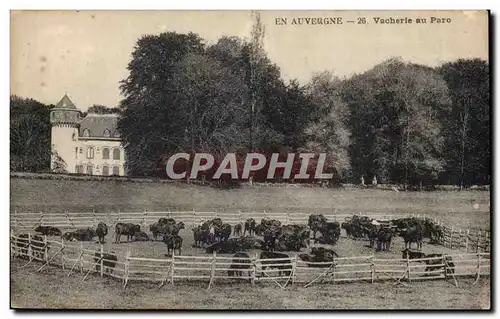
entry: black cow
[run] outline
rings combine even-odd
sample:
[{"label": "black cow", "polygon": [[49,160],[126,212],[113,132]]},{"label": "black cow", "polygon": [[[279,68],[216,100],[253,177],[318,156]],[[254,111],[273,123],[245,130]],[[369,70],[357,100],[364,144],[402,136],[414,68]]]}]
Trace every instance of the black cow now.
[{"label": "black cow", "polygon": [[216,239],[217,238],[219,238],[219,241],[227,241],[229,238],[231,234],[231,225],[229,224],[223,224],[219,227],[216,227],[215,232]]},{"label": "black cow", "polygon": [[317,215],[312,213],[309,217],[308,221],[308,225],[313,233],[313,237],[315,240],[317,231],[322,231],[327,220],[322,214]]},{"label": "black cow", "polygon": [[238,223],[238,224],[234,226],[234,236],[238,236],[238,237],[242,235],[243,229],[243,225],[240,223]]},{"label": "black cow", "polygon": [[183,239],[178,235],[173,235],[169,236],[164,236],[163,242],[167,245],[167,255],[171,255],[171,251],[174,252],[176,251],[174,250],[178,250],[178,255],[181,255]]},{"label": "black cow", "polygon": [[390,250],[391,241],[394,234],[393,229],[389,228],[382,227],[378,232],[377,237],[377,251],[386,251],[386,252]]},{"label": "black cow", "polygon": [[256,224],[256,221],[252,218],[249,219],[245,222],[243,234],[245,237],[247,230],[250,236],[255,233]]},{"label": "black cow", "polygon": [[[327,268],[331,266],[332,261],[333,263],[334,257],[340,257],[335,251],[330,249],[326,249],[322,247],[313,247],[311,250],[311,254],[299,254],[299,258],[304,261],[305,261],[308,267],[321,268]],[[330,262],[330,263],[318,264],[314,264],[322,262]]]},{"label": "black cow", "polygon": [[402,259],[418,259],[425,258],[426,254],[420,251],[414,251],[410,249],[406,248],[403,250],[402,251]]},{"label": "black cow", "polygon": [[106,224],[101,222],[100,224],[99,222],[97,229],[96,228],[96,233],[99,239],[99,243],[102,244],[104,244],[104,239],[105,237],[108,233],[108,228]]},{"label": "black cow", "polygon": [[192,229],[193,233],[194,241],[194,247],[199,248],[197,247],[202,248],[204,243],[208,243],[210,238],[208,228],[203,226],[198,226]]},{"label": "black cow", "polygon": [[165,225],[172,224],[176,224],[175,220],[171,218],[160,218],[158,222],[159,225]]},{"label": "black cow", "polygon": [[77,229],[76,231],[64,233],[61,237],[65,240],[72,241],[90,241],[96,236],[96,232],[93,229],[89,228],[87,229]]},{"label": "black cow", "polygon": [[148,235],[144,232],[142,231],[138,231],[140,232],[135,233],[135,239],[133,240],[138,241],[149,241],[150,239]]},{"label": "black cow", "polygon": [[[280,269],[279,276],[283,273],[287,276],[291,276],[291,270],[292,268],[290,259],[285,260],[275,260],[277,261],[269,260],[265,260],[261,261],[262,269],[265,270],[269,268],[273,268]],[[287,254],[267,251],[263,251],[260,255],[260,259],[271,259],[290,258]],[[275,277],[274,273],[272,274],[268,274],[269,277]]]},{"label": "black cow", "polygon": [[[102,257],[103,261],[104,271],[105,273],[109,273],[111,274],[116,265],[117,260],[117,256],[112,251],[111,253],[103,252]],[[94,260],[97,264],[96,269],[99,273],[101,262],[100,264],[101,254],[100,252],[95,252],[94,256]]]},{"label": "black cow", "polygon": [[430,272],[438,270],[444,268],[446,268],[446,275],[454,273],[455,264],[454,263],[451,257],[448,256],[444,257],[443,254],[436,254],[432,253],[434,254],[428,254],[427,253],[426,258],[438,257],[442,257],[438,259],[425,260],[426,264],[425,272]]},{"label": "black cow", "polygon": [[[233,255],[232,263],[230,267],[229,266],[230,270],[228,270],[228,276],[231,277],[242,277],[243,275],[243,270],[249,270],[248,273],[250,278],[250,275],[251,261],[248,254],[241,252],[240,252]],[[242,259],[236,259],[238,258],[244,258]],[[248,280],[251,282],[251,279]]]},{"label": "black cow", "polygon": [[62,234],[61,230],[58,229],[58,228],[50,226],[39,226],[35,228],[35,231],[41,233],[42,235],[55,236],[61,236]]},{"label": "black cow", "polygon": [[240,245],[234,240],[230,239],[230,240],[222,242],[218,242],[211,245],[206,248],[206,252],[209,253],[213,253],[214,251],[220,253],[234,253],[241,249],[241,245]]},{"label": "black cow", "polygon": [[149,228],[152,234],[152,238],[153,240],[157,240],[157,237],[158,235],[163,233],[162,226],[159,222],[155,222],[149,226]]},{"label": "black cow", "polygon": [[403,238],[405,243],[405,248],[410,248],[411,250],[411,243],[414,242],[417,244],[417,249],[421,249],[422,247],[422,238],[423,240],[422,232],[421,228],[417,226],[413,227],[411,227],[400,232],[399,236]]},{"label": "black cow", "polygon": [[135,235],[136,233],[140,232],[140,225],[136,225],[131,223],[117,223],[115,229],[115,241],[116,243],[120,243],[121,235],[127,235],[127,241],[131,241]]}]

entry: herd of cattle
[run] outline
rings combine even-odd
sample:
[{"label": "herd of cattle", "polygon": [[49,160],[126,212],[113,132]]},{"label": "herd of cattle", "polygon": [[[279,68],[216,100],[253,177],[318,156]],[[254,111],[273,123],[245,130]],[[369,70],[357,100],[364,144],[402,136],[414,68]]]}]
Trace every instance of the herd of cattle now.
[{"label": "herd of cattle", "polygon": [[[328,262],[339,256],[331,247],[312,247],[311,242],[329,245],[335,245],[340,237],[341,229],[345,229],[346,237],[355,240],[367,240],[370,246],[378,251],[389,251],[394,236],[401,236],[405,243],[403,258],[439,257],[411,250],[411,244],[416,243],[418,249],[421,249],[423,237],[428,237],[432,241],[438,241],[443,235],[443,228],[428,219],[404,218],[387,221],[378,221],[365,216],[354,216],[342,223],[328,221],[323,215],[314,214],[309,216],[307,225],[282,225],[279,220],[262,219],[259,225],[253,217],[233,227],[218,218],[203,222],[193,228],[194,247],[203,249],[207,252],[231,253],[236,255],[228,273],[231,276],[239,276],[248,266],[250,256],[244,251],[255,249],[261,249],[260,259],[272,260],[261,263],[263,269],[271,267],[280,269],[280,273],[289,274],[290,261],[283,261],[283,258],[288,258],[286,251],[299,251],[303,248],[308,248],[309,253],[301,253],[297,256],[311,267],[329,267]],[[127,235],[127,241],[156,241],[160,236],[167,247],[167,255],[176,252],[182,254],[183,238],[178,234],[186,225],[182,222],[177,222],[171,218],[161,218],[149,227],[152,237],[142,231],[140,225],[129,223],[117,223],[115,227],[115,243],[120,243],[122,235]],[[42,235],[59,236],[68,241],[91,241],[97,236],[102,244],[108,233],[107,224],[99,223],[96,229],[88,228],[63,233],[57,228],[49,226],[38,226],[34,230]],[[22,251],[26,251],[30,245],[34,254],[42,259],[47,249],[41,235],[34,235],[28,240],[29,235],[21,234],[16,244]],[[95,263],[104,258],[104,265],[114,269],[117,258],[112,251],[103,255],[96,253],[94,257]],[[426,272],[434,270],[436,263],[432,260],[427,262]],[[451,259],[446,259],[446,264],[453,269]],[[272,259],[281,259],[273,263]],[[322,261],[324,264],[314,264]],[[318,232],[322,235],[317,237]]]}]

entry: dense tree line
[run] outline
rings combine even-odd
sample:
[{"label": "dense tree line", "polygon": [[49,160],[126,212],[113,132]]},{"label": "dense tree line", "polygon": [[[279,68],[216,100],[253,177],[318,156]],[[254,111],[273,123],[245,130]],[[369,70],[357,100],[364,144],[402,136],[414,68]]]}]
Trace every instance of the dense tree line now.
[{"label": "dense tree line", "polygon": [[164,170],[164,159],[175,152],[208,152],[222,156],[228,152],[323,152],[328,154],[328,170],[335,173],[335,181],[358,183],[362,175],[367,181],[375,175],[380,182],[418,185],[438,183],[464,185],[490,183],[489,64],[480,60],[459,60],[434,68],[394,59],[387,60],[365,72],[346,79],[339,79],[330,72],[318,73],[303,87],[294,79],[287,83],[282,79],[279,68],[268,59],[260,44],[262,29],[257,25],[249,42],[233,37],[223,37],[208,47],[198,35],[171,32],[144,36],[138,41],[128,68],[130,74],[120,86],[125,97],[120,105],[121,115],[119,126],[127,146],[129,172],[134,175],[152,175]]},{"label": "dense tree line", "polygon": [[[120,111],[119,125],[127,156],[126,168],[130,175],[154,176],[164,174],[166,157],[178,152],[207,152],[215,155],[217,163],[229,151],[242,155],[248,152],[272,153],[311,152],[328,154],[327,171],[335,174],[333,182],[359,183],[361,178],[370,181],[375,175],[379,182],[418,186],[437,184],[469,185],[490,183],[491,172],[489,63],[478,59],[461,59],[433,68],[393,58],[384,61],[363,73],[342,80],[329,71],[315,74],[307,84],[301,86],[296,80],[284,81],[278,66],[270,61],[262,47],[264,29],[257,17],[250,41],[234,37],[223,37],[209,46],[196,33],[180,34],[173,32],[143,36],[136,42],[128,68],[129,76],[121,82],[121,90],[124,97],[117,110],[94,105],[88,112],[103,113]],[[11,161],[13,170],[35,171],[48,167],[50,144],[49,107],[35,101],[11,97]],[[256,180],[266,177],[257,173]],[[190,163],[180,163],[189,169]]]},{"label": "dense tree line", "polygon": [[10,171],[33,172],[48,171],[50,167],[51,149],[51,136],[50,111],[53,105],[46,105],[30,98],[23,98],[13,95],[10,98]]}]

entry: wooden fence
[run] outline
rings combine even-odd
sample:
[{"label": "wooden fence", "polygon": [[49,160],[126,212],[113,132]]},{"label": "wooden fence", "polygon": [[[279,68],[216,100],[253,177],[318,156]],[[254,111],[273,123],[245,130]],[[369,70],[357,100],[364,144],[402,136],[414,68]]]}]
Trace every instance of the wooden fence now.
[{"label": "wooden fence", "polygon": [[[446,279],[458,286],[460,277],[473,277],[476,283],[481,276],[490,276],[490,253],[466,253],[419,259],[380,259],[373,256],[363,256],[335,258],[332,262],[304,262],[295,254],[287,258],[273,259],[259,259],[257,253],[249,258],[235,257],[213,253],[213,256],[181,256],[172,254],[170,258],[161,259],[133,257],[128,249],[125,255],[117,255],[116,266],[107,267],[108,260],[102,246],[94,250],[70,243],[49,240],[37,241],[30,235],[27,239],[11,235],[11,254],[15,257],[26,259],[26,264],[21,269],[34,262],[40,262],[41,266],[36,271],[40,271],[49,265],[59,267],[66,272],[68,277],[76,273],[81,273],[83,282],[89,275],[110,276],[123,281],[124,287],[132,281],[148,281],[158,283],[160,287],[168,283],[172,284],[189,281],[204,281],[208,283],[208,289],[217,283],[246,282],[250,284],[261,283],[275,284],[283,290],[288,284],[307,287],[315,283],[371,282],[394,281],[398,284],[406,285],[412,281]],[[433,271],[426,271],[425,260],[436,260]],[[235,266],[244,266],[241,276],[228,271],[238,270]],[[453,261],[453,266],[443,262],[443,258],[451,257]],[[19,244],[27,243],[31,244],[20,248]],[[267,267],[273,263],[271,268]]]},{"label": "wooden fence", "polygon": [[[220,217],[224,223],[234,224],[243,223],[249,218],[253,218],[258,221],[264,218],[279,220],[283,224],[307,224],[310,213],[292,212],[281,213],[261,212],[252,211],[231,213],[184,211],[151,212],[147,211],[141,212],[127,212],[99,213],[94,212],[69,214],[65,212],[59,213],[19,213],[15,210],[11,216],[11,227],[17,230],[31,230],[40,225],[74,229],[79,228],[96,227],[100,221],[113,226],[120,222],[127,222],[140,224],[143,229],[148,229],[148,225],[158,221],[160,217],[173,218],[178,221],[182,221],[190,226],[195,226],[201,222]],[[432,218],[436,224],[443,226],[444,234],[439,243],[446,247],[467,252],[489,252],[491,247],[491,233],[484,230],[466,230],[445,226],[442,221],[423,214],[413,213],[395,215],[391,214],[382,214],[367,212],[360,212],[359,215],[366,216],[380,220],[385,220],[409,217],[424,218]],[[333,214],[322,214],[330,220],[341,222],[352,218],[352,214],[331,213]]]},{"label": "wooden fence", "polygon": [[[32,229],[37,226],[49,226],[65,228],[75,228],[96,227],[99,222],[103,222],[109,225],[114,225],[119,222],[127,222],[139,224],[144,227],[158,221],[160,217],[173,218],[177,221],[182,221],[189,225],[198,225],[200,222],[210,220],[214,218],[221,218],[224,223],[234,224],[243,223],[249,218],[253,218],[259,222],[262,218],[274,219],[279,220],[283,225],[294,224],[307,224],[309,216],[317,212],[306,213],[302,212],[290,212],[282,213],[261,211],[263,212],[251,211],[246,212],[240,211],[232,213],[184,211],[179,211],[151,212],[146,210],[142,212],[126,212],[98,213],[93,212],[83,213],[74,213],[68,214],[67,212],[55,213],[22,213],[15,211],[11,215],[11,226],[16,229]],[[384,214],[368,212],[361,212],[357,214],[381,220],[386,220],[409,217],[413,217],[422,218],[431,217],[424,214],[413,213],[401,214]],[[352,218],[353,214],[332,213],[328,214],[322,213],[329,220],[342,222],[348,219]],[[437,223],[442,223],[434,218]]]}]

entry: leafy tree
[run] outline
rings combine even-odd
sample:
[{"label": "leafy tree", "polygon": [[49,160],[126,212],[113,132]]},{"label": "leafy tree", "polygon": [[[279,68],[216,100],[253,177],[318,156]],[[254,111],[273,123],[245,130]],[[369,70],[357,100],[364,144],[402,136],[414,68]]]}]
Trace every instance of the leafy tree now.
[{"label": "leafy tree", "polygon": [[443,146],[440,117],[448,112],[450,103],[446,84],[434,69],[423,66],[404,62],[398,59],[391,59],[378,65],[363,74],[352,77],[346,85],[345,99],[351,109],[351,125],[354,141],[351,154],[358,179],[362,174],[366,177],[376,175],[379,181],[400,181],[403,185],[435,182],[444,165],[441,154]]},{"label": "leafy tree", "polygon": [[114,114],[119,113],[119,108],[114,107],[112,108],[107,107],[102,105],[98,105],[94,104],[94,105],[90,107],[87,111],[87,115],[88,113],[103,114]]},{"label": "leafy tree", "polygon": [[445,156],[447,172],[441,177],[448,183],[452,183],[462,186],[489,183],[491,171],[490,164],[491,155],[490,134],[490,115],[489,74],[489,66],[487,62],[479,59],[459,59],[459,60],[442,65],[438,70],[445,80],[448,86],[453,105],[450,116],[442,117],[442,122],[445,127],[446,151]]},{"label": "leafy tree", "polygon": [[34,172],[44,170],[50,169],[51,147],[50,143],[51,135],[50,112],[53,105],[48,106],[33,99],[19,97],[12,94],[10,98],[10,143],[11,171],[15,171]]},{"label": "leafy tree", "polygon": [[[327,71],[314,75],[308,87],[308,94],[311,98],[311,104],[308,108],[304,109],[304,113],[310,114],[311,122],[306,128],[307,140],[304,150],[316,153],[327,153],[327,165],[328,171],[336,172],[335,178],[338,182],[350,167],[350,160],[348,150],[350,143],[350,133],[347,125],[349,118],[349,110],[342,98],[343,83],[339,79],[335,78],[331,72]],[[300,131],[299,127],[294,129]],[[307,123],[306,120],[301,123]]]}]

